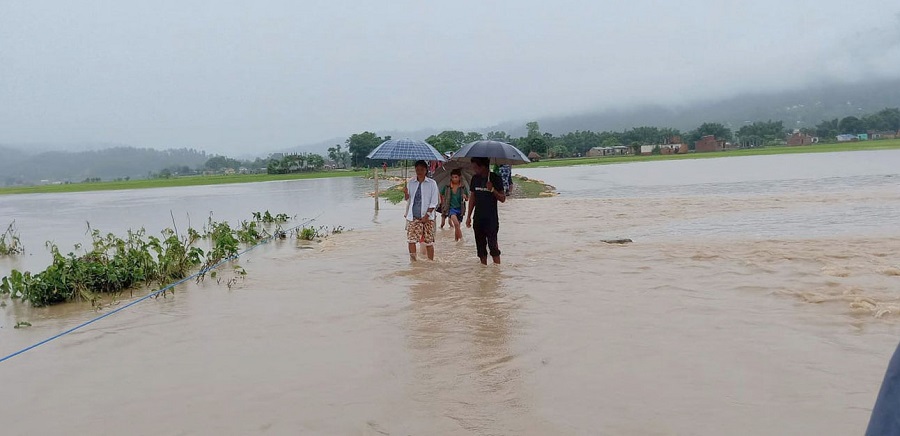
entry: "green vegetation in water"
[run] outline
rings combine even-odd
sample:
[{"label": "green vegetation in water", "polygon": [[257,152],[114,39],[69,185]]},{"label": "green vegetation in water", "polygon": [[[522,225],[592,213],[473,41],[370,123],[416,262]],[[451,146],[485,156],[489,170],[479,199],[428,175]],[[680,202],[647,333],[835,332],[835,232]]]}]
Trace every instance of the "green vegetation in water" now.
[{"label": "green vegetation in water", "polygon": [[403,190],[403,185],[402,183],[386,189],[380,192],[379,196],[388,200],[393,204],[397,204],[405,199],[405,194]]},{"label": "green vegetation in water", "polygon": [[31,327],[32,325],[31,323],[24,321],[20,321],[16,323],[14,327],[16,329],[18,329],[26,327]]},{"label": "green vegetation in water", "polygon": [[346,177],[364,175],[366,170],[353,171],[349,170],[336,170],[332,171],[325,171],[283,174],[244,174],[222,175],[204,175],[136,180],[126,180],[83,183],[13,187],[0,187],[0,195],[9,194],[42,193],[61,193],[106,190],[117,190],[193,186],[274,181],[319,178]]},{"label": "green vegetation in water", "polygon": [[715,152],[643,156],[639,155],[617,156],[571,158],[543,160],[538,162],[534,162],[521,166],[527,168],[552,167],[583,165],[599,165],[664,160],[696,159],[779,154],[791,154],[880,150],[900,149],[900,140],[880,140],[876,141],[853,142],[830,144],[819,144],[799,146],[777,146],[730,150]]},{"label": "green vegetation in water", "polygon": [[349,230],[341,226],[332,227],[324,226],[317,227],[303,227],[297,230],[297,239],[310,241],[326,237],[333,234],[340,234]]},{"label": "green vegetation in water", "polygon": [[24,253],[24,247],[21,242],[18,232],[15,226],[15,219],[9,225],[4,233],[0,234],[0,256],[7,256],[20,254]]},{"label": "green vegetation in water", "polygon": [[292,218],[286,214],[282,213],[273,216],[267,209],[264,213],[257,212],[253,212],[253,217],[256,221],[268,224],[275,223],[285,223]]},{"label": "green vegetation in water", "polygon": [[[124,238],[91,229],[91,246],[79,255],[71,252],[64,256],[54,244],[47,243],[52,255],[52,264],[42,272],[35,274],[14,270],[0,281],[0,293],[26,301],[36,307],[71,301],[86,300],[96,305],[103,294],[114,294],[143,285],[152,284],[164,285],[188,276],[190,271],[199,267],[198,283],[209,272],[215,277],[212,267],[224,260],[236,256],[241,245],[255,243],[272,235],[259,221],[244,221],[239,228],[233,228],[226,222],[216,222],[211,217],[201,233],[190,227],[186,235],[180,237],[176,231],[168,228],[161,232],[161,237],[146,235],[145,230],[129,230]],[[208,242],[208,252],[196,246],[202,239]],[[238,272],[240,276],[246,275],[242,267]],[[81,245],[76,245],[75,251],[82,249]]]}]

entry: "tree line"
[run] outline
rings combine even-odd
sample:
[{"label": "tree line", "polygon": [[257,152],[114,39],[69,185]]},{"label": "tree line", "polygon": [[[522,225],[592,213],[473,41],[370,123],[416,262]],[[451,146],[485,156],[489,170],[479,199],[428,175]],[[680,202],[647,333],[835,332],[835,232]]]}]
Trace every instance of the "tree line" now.
[{"label": "tree line", "polygon": [[[451,152],[470,142],[481,140],[497,140],[512,144],[527,154],[535,152],[542,156],[557,158],[584,156],[592,147],[628,146],[638,148],[643,145],[652,145],[672,143],[686,143],[692,150],[696,141],[708,135],[746,147],[781,144],[789,132],[782,121],[767,120],[749,123],[734,131],[721,123],[708,122],[688,131],[667,127],[642,126],[620,131],[601,131],[579,130],[560,135],[540,131],[539,123],[535,121],[526,124],[527,135],[513,138],[504,131],[491,131],[485,134],[472,131],[446,130],[430,136],[424,140],[442,152]],[[850,116],[841,119],[825,120],[811,128],[799,129],[803,133],[820,137],[822,142],[834,142],[837,135],[847,133],[864,133],[872,130],[897,132],[900,128],[900,108],[887,108],[875,113],[860,117]],[[367,155],[390,136],[381,137],[372,132],[368,131],[351,135],[345,143],[351,165],[358,167],[367,165]],[[341,150],[341,146],[337,145],[331,149]]]}]

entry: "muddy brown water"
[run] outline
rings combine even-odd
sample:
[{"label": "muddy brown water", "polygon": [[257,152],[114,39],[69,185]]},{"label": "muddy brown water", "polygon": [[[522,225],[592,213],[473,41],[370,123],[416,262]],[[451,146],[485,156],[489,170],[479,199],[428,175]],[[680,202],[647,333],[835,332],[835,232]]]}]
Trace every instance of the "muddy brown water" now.
[{"label": "muddy brown water", "polygon": [[[450,231],[438,231],[437,261],[408,262],[399,206],[386,206],[372,226],[328,238],[308,250],[292,239],[265,245],[238,261],[250,274],[231,289],[212,280],[180,286],[174,295],[150,300],[0,364],[0,383],[7,399],[0,413],[3,434],[533,434],[862,434],[889,357],[900,339],[900,232],[880,225],[825,233],[789,231],[801,227],[786,217],[814,217],[821,208],[888,215],[900,209],[900,191],[893,186],[872,186],[863,193],[854,189],[731,196],[719,195],[672,195],[656,198],[559,198],[511,201],[501,207],[501,267],[478,265],[470,232],[457,244]],[[0,354],[5,355],[99,314],[80,304],[31,310],[11,303],[0,333]],[[782,231],[765,232],[734,226],[699,232],[695,226],[765,216]],[[9,320],[30,319],[34,327],[12,331]],[[609,245],[603,239],[634,238],[631,244]],[[826,219],[819,226],[839,230]]]}]

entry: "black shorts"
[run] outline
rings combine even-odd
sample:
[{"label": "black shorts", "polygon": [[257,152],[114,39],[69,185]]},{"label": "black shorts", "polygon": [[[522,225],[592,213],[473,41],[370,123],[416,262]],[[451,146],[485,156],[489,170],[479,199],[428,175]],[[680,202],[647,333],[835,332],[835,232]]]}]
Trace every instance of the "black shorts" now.
[{"label": "black shorts", "polygon": [[476,245],[477,254],[479,258],[486,258],[489,253],[493,257],[500,256],[501,252],[498,245],[497,234],[498,236],[499,225],[494,223],[484,224],[477,224],[473,225]]}]

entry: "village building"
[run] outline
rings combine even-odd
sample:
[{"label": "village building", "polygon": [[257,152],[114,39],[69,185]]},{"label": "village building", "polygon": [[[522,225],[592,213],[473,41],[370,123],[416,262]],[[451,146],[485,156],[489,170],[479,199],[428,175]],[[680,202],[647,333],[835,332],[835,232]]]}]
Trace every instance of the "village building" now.
[{"label": "village building", "polygon": [[795,132],[789,136],[786,142],[786,146],[798,146],[814,144],[819,142],[819,138],[803,133]]},{"label": "village building", "polygon": [[725,149],[726,141],[716,139],[714,135],[705,135],[700,140],[695,142],[695,152],[709,152],[722,151]]}]

